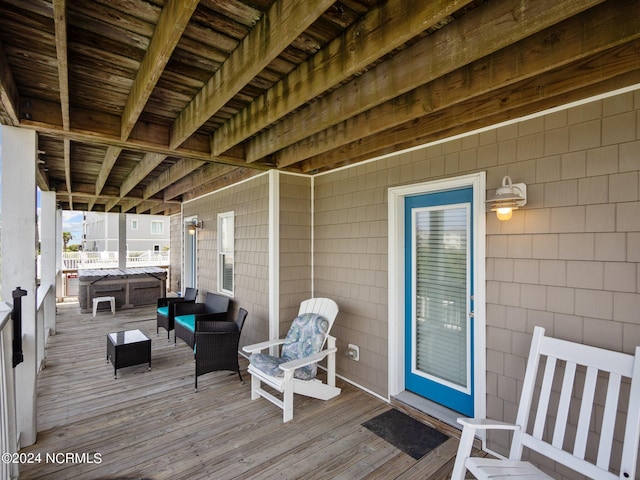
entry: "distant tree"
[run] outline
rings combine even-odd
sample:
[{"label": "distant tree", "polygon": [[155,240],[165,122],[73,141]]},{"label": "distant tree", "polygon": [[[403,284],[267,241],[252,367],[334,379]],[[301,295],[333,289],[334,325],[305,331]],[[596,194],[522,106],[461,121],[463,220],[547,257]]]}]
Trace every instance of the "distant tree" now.
[{"label": "distant tree", "polygon": [[63,251],[68,251],[68,242],[73,239],[73,236],[71,232],[65,231],[67,232],[63,232],[62,237],[63,235]]},{"label": "distant tree", "polygon": [[67,247],[66,251],[75,252],[81,251],[80,250],[80,245],[76,244],[72,244]]}]

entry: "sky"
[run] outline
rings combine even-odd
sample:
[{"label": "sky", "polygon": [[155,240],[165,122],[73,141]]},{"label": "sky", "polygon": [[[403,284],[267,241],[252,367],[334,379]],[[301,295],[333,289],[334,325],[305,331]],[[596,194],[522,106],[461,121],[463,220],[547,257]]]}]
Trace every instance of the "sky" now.
[{"label": "sky", "polygon": [[77,244],[81,244],[82,240],[82,228],[83,212],[79,211],[66,211],[66,210],[62,212],[62,232],[71,232],[72,238],[68,245]]}]

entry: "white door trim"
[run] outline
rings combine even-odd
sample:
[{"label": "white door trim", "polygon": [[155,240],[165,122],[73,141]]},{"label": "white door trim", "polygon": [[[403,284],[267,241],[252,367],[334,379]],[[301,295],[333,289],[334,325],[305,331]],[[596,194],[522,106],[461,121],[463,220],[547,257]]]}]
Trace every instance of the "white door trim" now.
[{"label": "white door trim", "polygon": [[405,390],[404,379],[404,317],[405,313],[404,290],[404,200],[406,196],[466,187],[473,187],[474,204],[472,213],[474,223],[473,240],[475,264],[474,273],[474,306],[475,338],[474,359],[475,399],[474,409],[476,417],[484,417],[486,413],[486,342],[485,329],[486,325],[485,308],[486,297],[485,266],[486,217],[485,209],[486,176],[484,172],[402,186],[388,188],[388,222],[389,226],[388,253],[388,373],[388,387],[389,397],[396,396]]}]

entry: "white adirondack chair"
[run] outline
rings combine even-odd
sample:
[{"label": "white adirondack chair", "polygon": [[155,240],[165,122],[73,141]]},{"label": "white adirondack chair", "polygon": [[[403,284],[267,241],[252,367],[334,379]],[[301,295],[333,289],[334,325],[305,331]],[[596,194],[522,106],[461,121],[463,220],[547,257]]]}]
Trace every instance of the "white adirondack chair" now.
[{"label": "white adirondack chair", "polygon": [[[524,447],[529,449],[590,478],[599,480],[630,479],[636,478],[640,425],[640,347],[636,347],[635,356],[544,336],[544,328],[535,327],[515,426],[485,419],[457,419],[464,427],[451,480],[464,480],[466,468],[478,479],[525,478],[529,480],[554,479],[529,463],[521,460]],[[509,456],[507,460],[469,457],[476,430],[494,429],[513,430],[513,438]],[[624,426],[622,455],[618,465],[611,466],[614,429]],[[541,357],[547,357],[539,395],[534,395]],[[624,378],[631,378],[631,385],[628,390]],[[532,407],[534,398],[538,398],[537,405]],[[626,408],[626,413],[620,413],[620,407]],[[582,391],[575,386],[582,384]],[[530,423],[530,415],[536,415]],[[550,420],[550,416],[555,417],[555,422]],[[570,410],[580,408],[577,412]]]},{"label": "white adirondack chair", "polygon": [[[261,396],[283,409],[283,422],[290,421],[293,417],[293,397],[294,393],[324,400],[328,400],[340,394],[341,389],[335,386],[335,367],[336,339],[328,334],[334,322],[338,312],[338,306],[333,300],[326,298],[312,298],[301,303],[299,314],[312,313],[320,315],[328,322],[328,326],[321,350],[313,355],[279,364],[278,366],[283,374],[273,375],[264,372],[251,363],[247,371],[252,375],[251,389],[253,401]],[[295,377],[294,372],[302,367],[315,364],[327,357],[327,382],[325,383],[316,378],[304,380]],[[274,346],[279,346],[285,344],[285,338],[272,341],[267,341],[243,347],[244,352],[257,353]],[[282,398],[279,398],[262,388],[262,382],[282,394]]]}]

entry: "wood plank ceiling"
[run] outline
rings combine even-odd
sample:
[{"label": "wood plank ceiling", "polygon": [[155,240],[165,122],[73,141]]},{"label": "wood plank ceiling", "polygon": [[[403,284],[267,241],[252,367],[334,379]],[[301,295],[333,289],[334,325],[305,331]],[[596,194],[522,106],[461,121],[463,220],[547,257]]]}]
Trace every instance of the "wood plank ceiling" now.
[{"label": "wood plank ceiling", "polygon": [[38,185],[43,191],[55,190],[62,209],[169,214],[178,212],[181,202],[271,168],[313,174],[640,82],[640,3],[636,0],[303,0],[0,0],[0,122],[38,131]]}]

